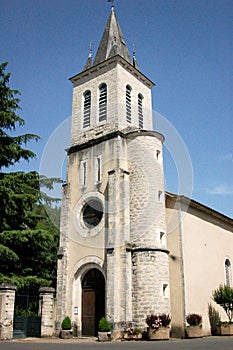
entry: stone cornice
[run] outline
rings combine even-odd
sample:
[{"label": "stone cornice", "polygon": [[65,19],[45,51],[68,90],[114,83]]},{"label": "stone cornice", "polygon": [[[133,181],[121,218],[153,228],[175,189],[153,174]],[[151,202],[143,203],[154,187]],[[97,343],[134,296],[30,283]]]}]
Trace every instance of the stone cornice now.
[{"label": "stone cornice", "polygon": [[92,139],[82,142],[76,144],[67,149],[66,150],[68,154],[69,155],[76,152],[90,147],[111,139],[115,138],[119,136],[123,138],[132,138],[142,136],[149,136],[158,138],[163,144],[164,140],[164,136],[161,134],[157,132],[153,131],[149,131],[138,129],[133,129],[127,128],[129,129],[119,130],[115,130],[102,135]]},{"label": "stone cornice", "polygon": [[149,253],[149,251],[162,252],[168,254],[171,252],[168,249],[160,247],[136,247],[132,248],[128,247],[127,246],[126,251],[131,251],[132,253],[137,252],[144,252],[148,251]]},{"label": "stone cornice", "polygon": [[139,80],[144,84],[150,88],[152,88],[155,84],[148,78],[136,68],[122,57],[119,55],[115,55],[115,56],[108,59],[98,64],[87,69],[76,75],[75,75],[69,79],[73,84],[75,84],[81,79],[93,74],[94,73],[99,71],[108,66],[112,64],[114,66],[118,63],[137,78]]}]

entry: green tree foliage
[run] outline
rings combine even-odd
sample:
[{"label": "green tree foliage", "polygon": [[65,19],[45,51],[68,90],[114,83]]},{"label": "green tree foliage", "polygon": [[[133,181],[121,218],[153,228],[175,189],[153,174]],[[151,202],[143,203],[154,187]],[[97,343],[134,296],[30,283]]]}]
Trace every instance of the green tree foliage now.
[{"label": "green tree foliage", "polygon": [[233,288],[227,285],[224,285],[220,284],[220,286],[215,290],[213,292],[212,296],[214,301],[222,307],[225,311],[229,319],[230,324],[231,323],[233,318]]},{"label": "green tree foliage", "polygon": [[9,85],[10,73],[4,73],[7,66],[7,62],[0,64],[0,144],[1,148],[0,157],[0,169],[3,167],[8,167],[23,159],[28,161],[31,158],[35,157],[35,154],[30,150],[21,147],[26,144],[28,141],[33,140],[37,141],[41,138],[39,136],[32,134],[25,134],[17,136],[12,136],[8,133],[16,129],[16,126],[24,126],[24,121],[21,117],[16,114],[17,110],[21,110],[19,104],[20,100],[18,96],[20,95],[19,91],[10,89]]},{"label": "green tree foliage", "polygon": [[37,222],[37,218],[32,210],[35,204],[39,201],[40,197],[40,190],[39,175],[35,172],[23,173],[25,172],[16,172],[12,173],[0,173],[0,216],[2,219],[0,223],[0,233],[4,230],[9,230],[24,229],[28,227],[34,228]]},{"label": "green tree foliage", "polygon": [[25,173],[21,172],[16,173],[0,174],[0,267],[0,282],[8,282],[16,284],[20,288],[30,284],[44,286],[55,285],[56,277],[56,255],[58,247],[59,233],[58,227],[53,224],[50,218],[51,213],[53,215],[54,221],[59,222],[60,209],[51,207],[53,206],[44,203],[45,194],[40,191],[40,184],[38,172]]},{"label": "green tree foliage", "polygon": [[[58,222],[60,213],[59,209],[53,207],[51,203],[58,200],[49,197],[44,193],[40,191],[41,185],[52,190],[54,182],[58,179],[48,179],[44,176],[40,176],[36,171],[26,172],[0,172],[0,282],[13,283],[19,288],[29,288],[35,290],[42,286],[55,286],[56,276],[56,255],[58,247],[59,234],[58,229],[51,221],[50,215]],[[0,145],[1,149],[0,156],[0,169],[11,166],[22,159],[28,160],[36,155],[33,152],[21,146],[31,140],[39,140],[38,136],[32,134],[28,134],[17,136],[10,136],[9,132],[24,124],[24,120],[15,113],[20,109],[19,105],[18,90],[10,90],[9,83],[10,73],[5,74],[6,63],[0,64]]]}]

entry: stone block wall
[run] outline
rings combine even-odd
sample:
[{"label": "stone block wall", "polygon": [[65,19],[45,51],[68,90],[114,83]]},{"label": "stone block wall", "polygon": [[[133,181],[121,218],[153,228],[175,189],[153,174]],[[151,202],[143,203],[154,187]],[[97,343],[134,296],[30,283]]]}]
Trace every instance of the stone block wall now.
[{"label": "stone block wall", "polygon": [[130,187],[130,238],[132,258],[132,320],[134,324],[142,329],[146,327],[145,319],[148,314],[155,313],[170,313],[169,272],[168,251],[166,247],[165,203],[164,192],[164,177],[162,157],[162,148],[163,136],[157,133],[142,131],[137,134],[129,134],[128,145],[128,155]]},{"label": "stone block wall", "polygon": [[55,306],[54,297],[55,289],[51,287],[43,287],[39,289],[40,295],[41,315],[41,337],[52,337],[54,334],[55,328],[54,330],[55,314]]},{"label": "stone block wall", "polygon": [[[150,247],[158,247],[161,245],[160,238],[160,232],[165,232],[166,228],[165,221],[164,179],[163,165],[162,160],[162,142],[163,138],[161,134],[155,133],[139,132],[138,135],[132,134],[132,137],[129,133],[128,148],[128,156],[130,187],[130,216],[131,242],[141,247],[143,246]],[[160,157],[157,156],[159,152]]]},{"label": "stone block wall", "polygon": [[[88,137],[88,133],[98,130],[104,132],[105,129],[121,129],[127,127],[139,127],[138,114],[138,96],[140,93],[143,97],[143,129],[152,130],[152,113],[151,88],[154,84],[139,74],[133,74],[136,72],[126,70],[122,64],[121,60],[114,60],[106,66],[104,64],[96,70],[94,67],[90,70],[91,74],[79,74],[76,78],[72,79],[73,85],[72,127],[71,132],[71,145],[76,144],[79,136]],[[99,98],[99,86],[104,82],[107,86],[107,120],[102,122],[98,122]],[[83,128],[83,112],[84,94],[87,90],[91,91],[91,109],[90,126]],[[132,88],[131,107],[132,115],[130,124],[126,120],[126,86],[128,85]]]},{"label": "stone block wall", "polygon": [[145,320],[147,315],[153,313],[170,313],[169,290],[165,290],[169,288],[168,261],[168,257],[166,252],[152,251],[141,251],[140,250],[132,252],[132,294],[133,316],[133,323],[140,328],[145,329],[146,325]]},{"label": "stone block wall", "polygon": [[8,284],[1,284],[0,287],[0,340],[9,340],[13,338],[13,325],[14,313],[15,293],[16,287],[12,285]]}]

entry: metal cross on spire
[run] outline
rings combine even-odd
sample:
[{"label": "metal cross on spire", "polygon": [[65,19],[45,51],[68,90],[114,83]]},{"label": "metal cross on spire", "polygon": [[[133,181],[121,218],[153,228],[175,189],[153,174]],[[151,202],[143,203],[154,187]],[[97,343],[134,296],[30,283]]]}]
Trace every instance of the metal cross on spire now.
[{"label": "metal cross on spire", "polygon": [[107,1],[112,3],[112,7],[114,7],[114,0],[109,0]]}]

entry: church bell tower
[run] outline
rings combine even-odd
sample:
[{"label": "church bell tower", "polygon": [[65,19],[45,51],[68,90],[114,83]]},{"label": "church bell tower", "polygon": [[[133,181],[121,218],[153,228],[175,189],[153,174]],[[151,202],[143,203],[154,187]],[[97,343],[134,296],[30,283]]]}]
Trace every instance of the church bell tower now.
[{"label": "church bell tower", "polygon": [[82,72],[72,77],[73,91],[71,144],[68,150],[67,181],[63,188],[60,241],[58,256],[57,300],[57,325],[61,322],[65,316],[69,315],[79,335],[96,336],[99,319],[105,316],[111,324],[113,337],[118,338],[124,327],[132,326],[146,328],[145,318],[150,313],[170,313],[168,252],[166,245],[164,182],[162,148],[163,136],[152,130],[152,113],[151,90],[154,84],[138,68],[135,57],[131,58],[116,16],[113,5],[94,60],[92,60],[92,49]]}]

